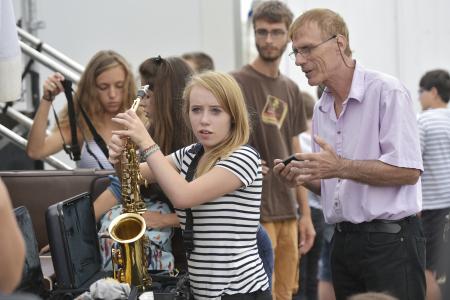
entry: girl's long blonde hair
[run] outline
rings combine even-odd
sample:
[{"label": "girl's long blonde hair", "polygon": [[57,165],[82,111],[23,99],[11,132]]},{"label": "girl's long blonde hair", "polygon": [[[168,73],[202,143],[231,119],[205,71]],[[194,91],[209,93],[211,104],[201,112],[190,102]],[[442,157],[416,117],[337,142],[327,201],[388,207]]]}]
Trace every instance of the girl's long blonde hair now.
[{"label": "girl's long blonde hair", "polygon": [[198,177],[207,172],[213,167],[218,160],[225,158],[231,154],[235,150],[249,141],[250,129],[248,113],[242,92],[238,84],[234,78],[226,73],[209,71],[194,76],[188,84],[183,94],[184,102],[184,108],[183,110],[187,126],[192,127],[189,120],[190,102],[190,94],[194,86],[200,86],[211,92],[225,111],[230,115],[231,123],[229,135],[221,142],[217,145],[207,154],[206,161],[197,167],[196,176]]},{"label": "girl's long blonde hair", "polygon": [[[81,124],[84,136],[90,139],[92,135],[86,124],[84,119],[81,114],[79,104],[83,107],[95,128],[101,127],[99,117],[105,112],[99,100],[98,90],[96,86],[96,80],[99,75],[108,70],[117,66],[121,66],[125,73],[125,77],[123,89],[123,99],[120,112],[124,112],[131,107],[133,101],[136,97],[136,86],[132,72],[126,60],[119,54],[111,50],[104,50],[96,53],[91,59],[81,77],[74,95],[74,107],[78,124]],[[60,113],[60,123],[61,127],[69,127],[67,104]]]}]

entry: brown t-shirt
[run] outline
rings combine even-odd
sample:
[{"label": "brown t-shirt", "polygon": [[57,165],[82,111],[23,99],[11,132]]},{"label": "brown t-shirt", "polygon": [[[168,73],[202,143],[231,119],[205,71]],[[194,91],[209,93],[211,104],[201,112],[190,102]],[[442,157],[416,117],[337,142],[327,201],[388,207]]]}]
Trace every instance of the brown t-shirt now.
[{"label": "brown t-shirt", "polygon": [[258,72],[248,64],[241,69],[231,73],[241,86],[250,116],[252,128],[252,132],[249,143],[259,151],[262,159],[266,161],[270,170],[264,177],[261,210],[261,221],[278,221],[296,218],[297,204],[295,190],[289,188],[273,174],[273,160],[277,158],[284,159],[293,153],[292,144],[292,138],[297,136],[306,129],[306,117],[303,102],[299,88],[293,81],[281,74],[276,78],[268,77]]}]

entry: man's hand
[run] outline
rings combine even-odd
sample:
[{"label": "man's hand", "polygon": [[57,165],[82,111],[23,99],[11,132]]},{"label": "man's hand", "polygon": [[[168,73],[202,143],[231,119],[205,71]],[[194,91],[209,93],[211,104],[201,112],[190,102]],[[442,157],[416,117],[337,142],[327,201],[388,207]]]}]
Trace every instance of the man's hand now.
[{"label": "man's hand", "polygon": [[299,250],[301,254],[305,254],[312,248],[316,234],[310,215],[307,216],[302,216],[298,222],[299,230]]},{"label": "man's hand", "polygon": [[282,180],[288,187],[295,187],[301,185],[305,181],[301,179],[305,178],[305,177],[301,175],[298,169],[294,167],[293,166],[294,161],[290,163],[286,166],[284,165],[282,160],[280,159],[275,159],[274,162],[274,166],[273,171],[275,175],[276,176]]},{"label": "man's hand", "polygon": [[321,151],[317,153],[305,153],[297,154],[296,157],[303,161],[293,161],[288,165],[292,165],[293,172],[297,172],[297,174],[302,174],[296,180],[310,181],[320,179],[338,178],[342,173],[344,167],[345,161],[338,156],[331,145],[327,144],[323,139],[316,135],[313,140],[321,147]]}]

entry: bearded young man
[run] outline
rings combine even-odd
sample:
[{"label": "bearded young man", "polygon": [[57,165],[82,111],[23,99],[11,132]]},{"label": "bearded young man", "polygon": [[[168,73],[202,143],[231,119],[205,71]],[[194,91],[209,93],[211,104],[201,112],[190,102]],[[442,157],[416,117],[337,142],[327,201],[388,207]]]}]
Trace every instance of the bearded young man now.
[{"label": "bearded young man", "polygon": [[[293,19],[293,14],[284,3],[277,1],[267,1],[262,3],[255,8],[253,15],[253,22],[256,46],[259,54],[255,60],[232,74],[241,86],[252,119],[253,131],[250,142],[259,152],[263,161],[263,189],[261,209],[261,223],[269,234],[275,254],[275,261],[273,281],[273,298],[279,300],[292,299],[292,295],[297,286],[296,275],[298,271],[298,235],[300,230],[300,248],[302,253],[307,252],[311,247],[314,239],[315,233],[312,223],[305,190],[301,187],[294,189],[287,188],[278,178],[272,175],[273,159],[279,157],[287,157],[293,153],[301,151],[298,134],[306,130],[306,118],[300,90],[294,82],[280,73],[279,68],[281,57],[289,41],[288,34],[288,29]],[[297,206],[300,208],[301,217],[298,222]]]}]

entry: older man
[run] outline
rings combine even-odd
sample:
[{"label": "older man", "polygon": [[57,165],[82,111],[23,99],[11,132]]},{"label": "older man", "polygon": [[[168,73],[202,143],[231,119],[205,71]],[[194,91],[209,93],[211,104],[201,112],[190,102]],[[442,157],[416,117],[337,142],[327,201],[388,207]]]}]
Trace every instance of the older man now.
[{"label": "older man", "polygon": [[425,279],[424,275],[425,247],[422,229],[416,215],[421,209],[421,191],[419,178],[423,169],[415,114],[409,92],[396,78],[374,71],[366,69],[352,58],[347,27],[343,19],[336,13],[327,9],[313,9],[306,12],[296,19],[290,29],[293,50],[292,55],[297,66],[301,67],[310,85],[324,84],[326,88],[320,100],[315,107],[313,118],[313,133],[315,137],[312,154],[297,154],[296,158],[303,161],[292,162],[286,166],[276,159],[274,171],[291,186],[303,185],[321,195],[326,222],[336,224],[331,253],[332,276],[337,299],[346,299],[351,295],[367,291],[387,292],[401,299],[425,299]]}]

